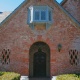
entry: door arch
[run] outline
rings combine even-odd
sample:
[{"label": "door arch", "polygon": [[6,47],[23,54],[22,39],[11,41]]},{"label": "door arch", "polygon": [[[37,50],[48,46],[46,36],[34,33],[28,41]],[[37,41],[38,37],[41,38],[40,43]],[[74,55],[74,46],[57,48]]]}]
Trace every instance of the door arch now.
[{"label": "door arch", "polygon": [[[29,75],[30,77],[50,77],[50,49],[49,46],[45,43],[44,42],[37,42],[35,43],[30,47],[30,51],[29,51]],[[43,68],[43,70],[40,69]],[[38,74],[37,74],[38,71]],[[42,58],[43,58],[43,59]],[[39,67],[40,66],[40,67]],[[43,73],[42,72],[43,72]],[[42,73],[42,74],[41,73]]]}]

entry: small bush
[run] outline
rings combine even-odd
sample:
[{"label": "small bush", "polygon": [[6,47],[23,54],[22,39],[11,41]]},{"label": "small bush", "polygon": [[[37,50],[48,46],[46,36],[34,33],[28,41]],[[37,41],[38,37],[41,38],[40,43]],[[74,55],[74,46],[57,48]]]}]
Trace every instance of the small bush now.
[{"label": "small bush", "polygon": [[20,74],[12,72],[0,72],[0,80],[20,80]]},{"label": "small bush", "polygon": [[80,78],[80,74],[76,74],[79,78]]},{"label": "small bush", "polygon": [[0,72],[0,76],[1,76],[5,73],[2,72]]},{"label": "small bush", "polygon": [[57,76],[57,80],[80,80],[80,76],[75,74],[63,74],[65,75],[61,75]]}]

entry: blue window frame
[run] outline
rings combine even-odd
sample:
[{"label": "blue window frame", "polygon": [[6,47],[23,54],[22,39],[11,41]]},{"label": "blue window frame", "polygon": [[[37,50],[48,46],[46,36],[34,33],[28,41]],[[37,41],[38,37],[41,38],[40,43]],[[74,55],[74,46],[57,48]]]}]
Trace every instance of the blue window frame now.
[{"label": "blue window frame", "polygon": [[47,30],[49,27],[50,26],[51,26],[53,22],[53,11],[52,13],[53,9],[51,7],[47,6],[41,6],[43,5],[39,6],[30,6],[28,10],[28,23],[31,28],[34,29],[35,25],[38,24],[38,25],[41,24],[45,24]]},{"label": "blue window frame", "polygon": [[52,15],[50,10],[49,12],[49,21],[51,21],[52,20],[51,15]]},{"label": "blue window frame", "polygon": [[51,8],[47,6],[30,6],[29,9],[29,23],[50,23],[51,24],[53,19],[52,18],[52,8]]},{"label": "blue window frame", "polygon": [[40,10],[35,11],[35,12],[34,16],[35,14],[34,19],[37,21],[45,21],[46,19],[46,11]]},{"label": "blue window frame", "polygon": [[46,11],[41,11],[41,20],[46,20]]},{"label": "blue window frame", "polygon": [[40,15],[39,11],[35,11],[35,20],[39,20]]}]

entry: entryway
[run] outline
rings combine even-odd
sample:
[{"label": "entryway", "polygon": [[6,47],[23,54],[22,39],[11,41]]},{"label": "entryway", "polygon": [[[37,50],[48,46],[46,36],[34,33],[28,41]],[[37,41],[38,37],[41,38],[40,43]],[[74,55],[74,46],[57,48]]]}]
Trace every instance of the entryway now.
[{"label": "entryway", "polygon": [[39,47],[38,52],[37,51],[34,55],[33,64],[33,68],[34,68],[33,70],[34,74],[33,72],[35,78],[36,77],[45,77],[46,75],[46,53],[42,52],[42,51]]},{"label": "entryway", "polygon": [[30,59],[29,62],[29,76],[32,77],[43,78],[43,77],[47,78],[45,77],[50,77],[50,49],[48,45],[46,43],[42,42],[37,42],[33,44],[30,49],[29,58]]}]

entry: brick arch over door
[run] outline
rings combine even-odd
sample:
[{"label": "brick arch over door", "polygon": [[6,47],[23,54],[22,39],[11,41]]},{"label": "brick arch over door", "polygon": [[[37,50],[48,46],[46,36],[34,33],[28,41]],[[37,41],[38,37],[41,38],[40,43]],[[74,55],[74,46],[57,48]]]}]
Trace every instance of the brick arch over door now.
[{"label": "brick arch over door", "polygon": [[29,75],[30,77],[34,77],[34,69],[33,71],[34,67],[33,69],[34,65],[34,55],[37,51],[38,52],[39,47],[41,49],[43,53],[46,53],[46,77],[50,77],[50,49],[48,45],[46,43],[42,42],[36,42],[30,47],[29,56]]}]

